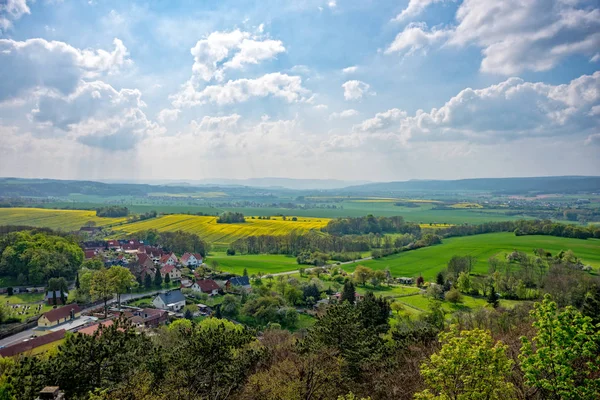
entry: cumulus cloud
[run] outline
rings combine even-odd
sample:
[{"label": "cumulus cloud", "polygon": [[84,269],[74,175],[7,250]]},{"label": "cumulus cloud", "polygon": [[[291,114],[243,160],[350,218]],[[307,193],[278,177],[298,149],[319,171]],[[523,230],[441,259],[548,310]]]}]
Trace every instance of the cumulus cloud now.
[{"label": "cumulus cloud", "polygon": [[119,39],[114,40],[115,49],[111,52],[103,50],[77,49],[63,42],[40,39],[31,39],[24,41],[16,41],[8,39],[0,39],[0,77],[0,102],[23,95],[34,89],[45,89],[58,92],[67,96],[75,91],[81,79],[88,78],[93,78],[103,74],[116,72],[122,67],[131,62],[128,57],[127,49]]},{"label": "cumulus cloud", "polygon": [[435,108],[428,112],[419,109],[412,117],[400,109],[392,109],[378,114],[353,127],[353,134],[336,138],[336,144],[348,146],[370,140],[389,140],[394,143],[406,144],[410,141],[440,140],[447,141],[466,141],[484,143],[491,143],[537,137],[593,134],[600,122],[600,117],[592,112],[600,104],[600,71],[590,75],[585,75],[573,80],[569,84],[555,85],[527,82],[517,78],[510,78],[503,82],[481,89],[466,88],[449,100],[441,108]]},{"label": "cumulus cloud", "polygon": [[441,42],[447,39],[451,33],[449,30],[428,30],[427,25],[423,23],[411,23],[401,32],[397,34],[394,40],[385,51],[386,54],[397,52],[402,52],[406,54],[411,54],[418,50],[428,47]]},{"label": "cumulus cloud", "polygon": [[193,132],[204,131],[228,131],[236,127],[241,116],[237,114],[233,114],[231,115],[218,117],[216,116],[204,116],[200,122],[193,120],[190,125]]},{"label": "cumulus cloud", "polygon": [[282,98],[288,102],[309,101],[306,97],[310,92],[302,86],[302,79],[297,76],[290,76],[286,74],[278,73],[271,73],[255,79],[245,79],[231,80],[222,85],[214,85],[208,86],[199,91],[188,81],[179,93],[170,97],[174,107],[188,107],[207,103],[209,102],[221,105],[244,102],[253,97],[261,97],[272,96]]},{"label": "cumulus cloud", "polygon": [[357,110],[353,109],[348,109],[340,112],[336,112],[332,113],[329,117],[330,120],[336,119],[340,119],[349,118],[358,115],[359,113]]},{"label": "cumulus cloud", "polygon": [[213,32],[205,39],[199,40],[191,50],[191,54],[194,56],[193,73],[193,79],[198,79],[209,82],[213,79],[220,81],[224,80],[225,69],[241,69],[248,64],[258,64],[263,61],[274,58],[278,54],[286,51],[281,41],[254,37],[251,33],[238,30],[229,32]]},{"label": "cumulus cloud", "polygon": [[157,118],[158,122],[164,124],[164,123],[177,120],[181,111],[182,110],[176,109],[164,108],[166,109],[163,109],[158,113]]},{"label": "cumulus cloud", "polygon": [[350,80],[341,85],[344,90],[344,98],[347,100],[358,100],[362,98],[366,94],[375,94],[369,91],[370,85],[364,82],[357,80]]},{"label": "cumulus cloud", "polygon": [[426,8],[432,4],[446,1],[448,0],[409,0],[407,7],[399,14],[392,21],[403,21],[410,18],[414,17],[422,13]]},{"label": "cumulus cloud", "polygon": [[422,24],[411,24],[400,33],[386,51],[388,54],[394,52],[409,52],[422,48],[443,43],[456,46],[475,45],[482,49],[481,71],[509,76],[526,70],[543,71],[551,69],[567,56],[574,55],[584,55],[592,58],[600,46],[600,9],[587,6],[586,2],[562,0],[537,0],[527,1],[513,0],[497,2],[491,8],[488,0],[469,0],[462,3],[456,13],[454,27],[430,30]]},{"label": "cumulus cloud", "polygon": [[0,33],[5,32],[11,28],[14,21],[19,19],[25,14],[30,14],[30,10],[27,4],[26,0],[4,0],[0,2]]},{"label": "cumulus cloud", "polygon": [[315,108],[313,109],[319,110],[321,111],[329,109],[327,108],[329,107],[325,104],[319,104],[312,107]]},{"label": "cumulus cloud", "polygon": [[589,145],[600,146],[600,133],[596,133],[598,134],[593,134],[588,136],[584,143],[586,144],[584,145]]},{"label": "cumulus cloud", "polygon": [[375,117],[365,120],[361,123],[353,127],[353,131],[364,132],[374,132],[387,129],[395,123],[407,117],[407,113],[405,111],[395,108],[384,112],[375,114]]},{"label": "cumulus cloud", "polygon": [[347,74],[351,74],[357,72],[358,68],[358,66],[350,66],[342,69],[342,73]]}]

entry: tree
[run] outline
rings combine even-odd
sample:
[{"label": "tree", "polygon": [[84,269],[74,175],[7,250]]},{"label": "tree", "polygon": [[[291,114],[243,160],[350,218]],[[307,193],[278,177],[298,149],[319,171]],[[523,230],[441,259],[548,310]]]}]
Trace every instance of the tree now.
[{"label": "tree", "polygon": [[112,283],[117,299],[119,310],[121,307],[121,295],[126,292],[131,288],[136,286],[137,282],[134,275],[127,268],[119,266],[114,266],[107,270],[107,274]]},{"label": "tree", "polygon": [[591,318],[594,324],[600,324],[600,285],[597,284],[590,289],[586,295],[582,307],[582,313],[583,315]]},{"label": "tree", "polygon": [[56,292],[59,292],[62,304],[66,304],[65,293],[69,294],[68,293],[69,289],[68,288],[68,283],[65,278],[59,277],[61,278],[53,278],[49,279],[48,284],[48,291],[52,292],[53,300],[53,304],[56,305],[57,303]]},{"label": "tree", "polygon": [[459,291],[466,294],[470,293],[472,289],[472,284],[471,279],[469,273],[465,272],[461,272],[458,277],[456,284]]},{"label": "tree", "polygon": [[165,285],[169,286],[170,282],[170,273],[165,273],[165,276],[164,281]]},{"label": "tree", "polygon": [[600,330],[592,325],[590,318],[584,316],[571,306],[566,307],[563,311],[559,311],[557,305],[548,294],[541,303],[536,303],[531,313],[534,320],[533,325],[536,329],[536,335],[530,340],[525,337],[521,337],[522,343],[521,352],[519,358],[526,383],[542,391],[542,397],[546,399],[600,399]]},{"label": "tree", "polygon": [[349,302],[350,304],[354,304],[355,302],[355,297],[356,293],[354,285],[351,280],[349,280],[345,282],[341,296],[340,301],[341,303],[345,302]]},{"label": "tree", "polygon": [[79,290],[81,286],[79,276],[79,274],[77,274],[76,277],[75,288]]},{"label": "tree", "polygon": [[104,303],[105,319],[107,316],[107,301],[112,298],[113,293],[115,293],[115,288],[114,283],[110,276],[108,272],[104,267],[99,270],[94,272],[90,284],[90,293],[92,297],[96,300],[102,300]]},{"label": "tree", "polygon": [[150,289],[152,286],[152,278],[150,274],[148,273],[146,273],[144,279],[144,286],[146,289]]},{"label": "tree", "polygon": [[389,318],[391,310],[389,302],[382,297],[376,298],[372,291],[366,293],[364,298],[357,306],[363,326],[367,329],[371,330],[378,334],[383,334],[389,330]]},{"label": "tree", "polygon": [[509,347],[499,342],[495,343],[489,332],[479,329],[468,331],[459,331],[456,326],[452,326],[450,332],[443,332],[439,334],[439,341],[442,345],[441,349],[432,355],[429,360],[421,364],[421,373],[426,383],[429,388],[415,395],[415,399],[435,399],[439,400],[456,399],[486,399],[490,400],[510,398],[513,391],[512,384],[506,381],[511,369],[512,361],[508,359],[506,352]]},{"label": "tree", "polygon": [[358,265],[355,270],[353,274],[354,280],[358,283],[364,286],[367,281],[369,280],[372,275],[373,271],[369,268],[361,265]]},{"label": "tree", "polygon": [[499,296],[495,289],[494,285],[490,285],[488,294],[487,299],[488,304],[493,305],[491,306],[495,308],[498,307],[499,303]]},{"label": "tree", "polygon": [[230,317],[234,317],[239,313],[240,304],[236,296],[230,294],[226,294],[223,298],[221,305],[221,313],[226,316]]},{"label": "tree", "polygon": [[162,285],[163,281],[160,270],[157,269],[154,278],[154,286],[158,288],[160,288]]},{"label": "tree", "polygon": [[248,273],[247,268],[244,268],[243,272],[243,276],[246,277],[248,276]]},{"label": "tree", "polygon": [[443,273],[440,270],[436,276],[436,284],[442,286],[444,285],[445,281]]}]

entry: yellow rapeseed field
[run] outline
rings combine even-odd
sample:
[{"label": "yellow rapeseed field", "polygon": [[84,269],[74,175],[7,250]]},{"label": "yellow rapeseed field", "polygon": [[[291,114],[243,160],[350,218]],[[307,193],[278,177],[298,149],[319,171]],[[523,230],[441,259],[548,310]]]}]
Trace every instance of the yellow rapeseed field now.
[{"label": "yellow rapeseed field", "polygon": [[119,226],[114,228],[116,231],[131,234],[144,230],[153,229],[160,231],[176,231],[180,230],[197,234],[205,241],[216,244],[228,244],[242,237],[266,235],[272,235],[276,236],[288,234],[294,231],[299,233],[306,232],[312,229],[320,229],[328,223],[329,219],[323,218],[298,217],[298,221],[292,221],[290,217],[286,217],[287,221],[283,221],[281,217],[273,217],[269,220],[246,217],[246,223],[224,224],[217,224],[217,217],[176,214]]},{"label": "yellow rapeseed field", "polygon": [[126,221],[128,218],[105,218],[97,217],[95,211],[77,210],[63,210],[32,208],[0,208],[0,225],[19,225],[51,228],[56,230],[69,231],[76,230],[85,225],[85,223],[91,221],[95,222],[96,226],[102,226],[111,225]]}]

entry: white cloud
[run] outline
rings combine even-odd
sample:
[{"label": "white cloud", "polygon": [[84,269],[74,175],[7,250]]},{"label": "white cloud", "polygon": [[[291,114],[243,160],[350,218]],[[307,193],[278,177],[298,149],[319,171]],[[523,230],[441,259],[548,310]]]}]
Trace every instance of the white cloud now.
[{"label": "white cloud", "polygon": [[393,109],[378,114],[374,117],[354,126],[352,135],[335,139],[346,147],[353,143],[362,143],[369,140],[388,140],[397,144],[406,144],[413,141],[435,140],[492,143],[535,137],[548,136],[582,135],[595,130],[599,126],[600,118],[592,112],[600,104],[600,70],[592,75],[585,75],[573,80],[569,84],[557,85],[526,82],[518,78],[510,78],[503,82],[481,89],[466,88],[449,100],[439,109],[435,108],[428,112],[420,110],[410,117],[403,110]]},{"label": "white cloud", "polygon": [[332,9],[337,7],[337,5],[336,0],[329,0],[327,4],[329,8],[331,8]]},{"label": "white cloud", "polygon": [[466,0],[460,6],[455,14],[456,23],[454,27],[430,30],[423,24],[410,24],[395,39],[385,52],[412,52],[419,49],[443,43],[458,46],[475,45],[482,49],[481,71],[506,75],[516,74],[525,70],[544,71],[551,69],[567,56],[576,55],[584,55],[592,58],[600,46],[600,9],[587,6],[586,2],[565,0],[533,0],[529,1],[511,0],[496,2],[492,8],[488,0]]},{"label": "white cloud", "polygon": [[348,109],[342,111],[338,113],[336,112],[332,113],[329,117],[330,120],[337,119],[349,118],[357,115],[360,113],[356,110],[352,109]]},{"label": "white cloud", "polygon": [[282,98],[288,102],[309,101],[306,97],[310,92],[302,86],[302,79],[297,76],[291,76],[279,73],[271,73],[255,79],[241,79],[230,81],[222,85],[216,85],[208,86],[198,92],[190,82],[186,83],[179,93],[170,97],[175,108],[186,107],[193,106],[210,102],[221,105],[244,102],[253,97],[261,97],[272,96]]},{"label": "white cloud", "polygon": [[274,58],[278,54],[286,51],[281,41],[254,37],[248,32],[235,30],[230,32],[213,32],[205,39],[199,40],[191,50],[191,54],[194,56],[193,73],[193,79],[200,79],[207,82],[212,80],[223,81],[225,69],[240,69],[249,64],[257,64],[262,61]]},{"label": "white cloud", "polygon": [[362,98],[366,94],[375,94],[369,91],[370,85],[364,82],[357,80],[350,80],[341,85],[344,90],[344,98],[347,100],[358,100]]},{"label": "white cloud", "polygon": [[414,17],[420,14],[429,6],[432,4],[446,1],[448,0],[409,0],[407,7],[399,14],[392,21],[403,21],[410,18]]},{"label": "white cloud", "polygon": [[350,66],[342,69],[342,73],[347,74],[351,74],[357,72],[358,68],[358,66]]},{"label": "white cloud", "polygon": [[13,24],[13,21],[20,19],[24,14],[30,14],[30,10],[27,4],[26,0],[2,0],[0,3],[0,33],[5,32],[11,28]]},{"label": "white cloud", "polygon": [[237,127],[239,119],[242,118],[237,114],[231,114],[233,115],[219,117],[213,116],[204,116],[200,122],[193,120],[190,125],[194,132],[201,131],[227,131]]},{"label": "white cloud", "polygon": [[584,143],[585,145],[589,145],[600,146],[600,133],[596,133],[598,134],[593,134],[588,136]]},{"label": "white cloud", "polygon": [[373,132],[387,129],[395,123],[407,117],[407,113],[405,111],[395,108],[384,112],[375,114],[375,117],[368,119],[359,124],[354,126],[353,129],[354,131],[363,132]]},{"label": "white cloud", "polygon": [[63,42],[53,41],[47,41],[43,39],[31,39],[24,41],[16,41],[8,39],[0,39],[0,75],[5,79],[0,79],[0,102],[26,94],[31,90],[40,88],[59,92],[64,95],[72,93],[78,86],[81,79],[86,78],[93,78],[103,74],[116,72],[122,67],[130,63],[127,50],[119,39],[114,40],[115,48],[112,52],[91,49],[79,50]]},{"label": "white cloud", "polygon": [[590,60],[590,62],[596,62],[600,61],[600,53],[596,53]]},{"label": "white cloud", "polygon": [[403,31],[398,34],[386,50],[385,53],[388,54],[395,52],[404,52],[407,54],[411,54],[418,50],[434,45],[447,39],[451,33],[449,30],[427,30],[426,24],[422,23],[410,23]]},{"label": "white cloud", "polygon": [[162,124],[166,122],[175,121],[177,120],[181,111],[182,110],[176,109],[165,108],[160,111],[157,116],[157,120]]},{"label": "white cloud", "polygon": [[314,109],[322,111],[323,110],[327,110],[328,108],[329,107],[325,104],[319,104],[312,107],[314,108]]}]

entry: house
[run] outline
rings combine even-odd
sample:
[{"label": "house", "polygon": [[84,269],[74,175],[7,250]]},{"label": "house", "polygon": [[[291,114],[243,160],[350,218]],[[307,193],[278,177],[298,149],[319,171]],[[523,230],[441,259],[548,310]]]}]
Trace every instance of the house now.
[{"label": "house", "polygon": [[[338,292],[338,293],[333,294],[330,299],[335,301],[338,302],[341,300],[342,293]],[[364,299],[364,296],[358,293],[355,293],[355,301],[360,301]]]},{"label": "house", "polygon": [[157,308],[164,310],[174,311],[178,312],[178,311],[182,310],[185,305],[185,297],[180,290],[175,290],[165,293],[161,293],[155,297],[153,301],[153,305]]},{"label": "house", "polygon": [[171,254],[165,254],[160,258],[159,263],[164,266],[167,265],[175,266],[178,262],[178,260],[175,254],[173,253],[169,253]]},{"label": "house", "polygon": [[88,250],[86,250],[84,251],[84,255],[85,259],[92,259],[97,256],[97,251],[92,249]]},{"label": "house", "polygon": [[129,261],[124,255],[120,254],[119,256],[118,254],[117,261],[116,259],[117,264],[122,265],[128,265],[129,263]]},{"label": "house", "polygon": [[11,357],[20,354],[28,352],[38,347],[63,339],[65,335],[66,331],[63,329],[57,331],[49,333],[45,335],[33,338],[26,341],[22,341],[5,347],[0,348],[0,356],[5,357]]},{"label": "house", "polygon": [[[68,297],[68,292],[63,292],[61,297],[61,292],[62,291],[59,290],[55,291],[47,291],[45,296],[45,300],[47,305],[65,305]],[[54,302],[54,297],[56,298],[56,302]],[[63,299],[64,297],[64,301],[63,303]]]},{"label": "house", "polygon": [[201,265],[203,260],[201,255],[197,253],[194,254],[190,253],[185,253],[180,259],[180,263],[185,266],[190,267],[195,267],[199,265]]},{"label": "house", "polygon": [[163,281],[168,273],[169,276],[170,282],[179,281],[181,280],[181,271],[174,266],[172,265],[165,265],[160,271],[161,275],[163,279]]},{"label": "house", "polygon": [[112,325],[113,325],[113,320],[107,320],[102,322],[91,325],[77,331],[77,333],[93,336],[96,331],[101,327],[99,326],[108,327]]},{"label": "house", "polygon": [[106,243],[108,249],[113,250],[119,250],[121,249],[121,245],[118,240],[108,240]]},{"label": "house", "polygon": [[188,279],[182,279],[180,283],[180,287],[183,288],[191,288],[193,286],[194,282]]},{"label": "house", "polygon": [[212,309],[208,306],[203,304],[197,304],[198,310],[201,315],[207,316],[211,314],[212,313]]},{"label": "house", "polygon": [[60,324],[77,319],[81,316],[81,311],[80,307],[76,304],[70,304],[65,306],[51,310],[43,314],[38,320],[37,324],[39,328],[48,328],[53,327]]},{"label": "house", "polygon": [[143,243],[135,239],[130,239],[132,240],[125,241],[121,241],[121,246],[124,251],[128,253],[135,253],[139,251],[140,246],[144,245],[143,244]]},{"label": "house", "polygon": [[233,290],[237,288],[241,288],[247,291],[251,291],[251,287],[250,283],[249,278],[248,276],[241,276],[239,277],[235,277],[231,278],[226,282],[225,286],[227,291],[229,291]]},{"label": "house", "polygon": [[166,311],[158,309],[144,308],[139,312],[137,316],[143,318],[143,323],[145,327],[157,327],[162,324],[166,323],[168,316]]},{"label": "house", "polygon": [[220,290],[220,286],[212,279],[202,279],[197,281],[192,285],[191,289],[194,291],[208,294],[209,295],[218,295]]},{"label": "house", "polygon": [[413,278],[405,277],[400,277],[396,280],[401,284],[408,285],[412,285],[414,284],[414,280]]}]

